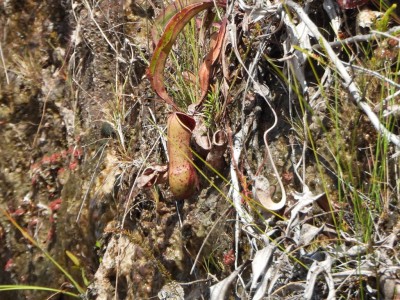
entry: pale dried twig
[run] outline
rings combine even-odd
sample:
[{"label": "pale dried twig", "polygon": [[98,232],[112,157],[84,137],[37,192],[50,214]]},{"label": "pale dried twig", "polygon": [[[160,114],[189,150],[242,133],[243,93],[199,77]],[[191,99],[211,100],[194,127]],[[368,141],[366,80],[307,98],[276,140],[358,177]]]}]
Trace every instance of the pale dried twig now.
[{"label": "pale dried twig", "polygon": [[[400,31],[400,26],[397,26],[392,28],[385,32],[373,31],[372,30],[370,34],[361,35],[357,35],[344,39],[332,42],[329,42],[329,45],[333,48],[341,47],[345,45],[350,45],[358,42],[362,42],[369,41],[375,39],[377,39],[379,35],[386,36],[392,38],[394,37],[390,34]],[[313,45],[313,49],[316,50],[320,50],[323,48],[321,44],[315,44],[317,45]]]},{"label": "pale dried twig", "polygon": [[10,79],[9,81],[8,73],[4,57],[2,47],[0,42],[0,57],[2,61],[4,71],[6,79],[7,84],[10,84]]},{"label": "pale dried twig", "polygon": [[335,299],[335,291],[333,278],[331,272],[331,268],[332,262],[331,257],[327,254],[325,254],[327,258],[323,261],[319,262],[320,261],[315,261],[310,268],[308,272],[307,279],[306,289],[304,293],[304,299],[312,299],[314,287],[317,280],[318,275],[322,273],[324,276],[329,289],[329,293],[327,297],[328,300],[332,300]]},{"label": "pale dried twig", "polygon": [[299,17],[306,25],[314,36],[325,50],[330,59],[335,66],[338,72],[342,78],[344,82],[345,87],[349,90],[351,96],[356,103],[361,109],[368,117],[375,128],[381,134],[388,140],[394,144],[398,147],[400,147],[400,138],[396,135],[389,131],[380,121],[377,115],[373,111],[369,105],[364,101],[359,89],[346,69],[343,63],[339,59],[327,40],[323,36],[319,31],[318,28],[305,12],[301,6],[291,0],[284,1],[284,4],[293,9]]}]

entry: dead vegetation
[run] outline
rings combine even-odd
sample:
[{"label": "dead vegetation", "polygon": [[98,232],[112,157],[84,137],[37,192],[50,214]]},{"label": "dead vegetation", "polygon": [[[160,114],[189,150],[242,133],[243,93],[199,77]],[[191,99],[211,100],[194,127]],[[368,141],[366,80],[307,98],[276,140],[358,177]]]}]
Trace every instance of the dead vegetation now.
[{"label": "dead vegetation", "polygon": [[[121,1],[83,1],[62,2],[63,19],[68,15],[68,30],[51,33],[42,28],[44,38],[36,34],[40,47],[31,53],[20,51],[4,35],[0,41],[1,91],[0,129],[6,138],[0,153],[6,173],[0,177],[2,192],[1,204],[31,237],[45,244],[46,251],[68,270],[81,287],[88,284],[84,297],[91,299],[234,299],[396,299],[400,296],[399,265],[399,122],[400,27],[397,7],[388,2],[352,1],[195,1],[169,3]],[[0,252],[0,260],[5,266],[0,282],[6,284],[46,285],[76,294],[83,292],[60,280],[35,281],[45,270],[38,268],[40,249],[33,249],[3,217],[1,221],[0,237],[4,242]],[[33,2],[21,7],[9,0],[2,9],[2,21],[9,32],[19,12],[25,29],[30,22],[26,15]],[[35,118],[18,113],[19,99],[34,109]],[[29,260],[28,249],[35,258],[30,271],[14,265]],[[21,180],[24,194],[7,191]],[[10,158],[11,149],[17,149],[21,159]],[[17,295],[22,299],[32,297],[32,292],[22,292]],[[14,143],[16,138],[31,146],[26,148]],[[46,56],[40,56],[44,48],[53,50]],[[59,124],[60,130],[51,130],[51,124]],[[31,169],[31,173],[23,177],[23,171]]]}]

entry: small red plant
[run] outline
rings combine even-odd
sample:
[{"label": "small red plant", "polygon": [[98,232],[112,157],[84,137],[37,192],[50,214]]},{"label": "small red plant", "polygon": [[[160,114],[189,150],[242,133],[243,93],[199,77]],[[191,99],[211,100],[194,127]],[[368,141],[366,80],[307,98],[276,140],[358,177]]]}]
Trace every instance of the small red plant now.
[{"label": "small red plant", "polygon": [[54,212],[58,210],[61,206],[62,200],[61,198],[57,198],[59,199],[54,200],[49,203],[49,207],[52,212]]},{"label": "small red plant", "polygon": [[342,9],[352,9],[365,4],[369,2],[369,0],[337,0],[337,1],[339,5]]},{"label": "small red plant", "polygon": [[235,261],[235,254],[233,249],[231,249],[223,255],[223,263],[225,266],[229,266],[233,265],[233,264]]},{"label": "small red plant", "polygon": [[6,272],[10,272],[13,267],[15,266],[14,262],[12,258],[9,258],[4,267],[4,271]]}]

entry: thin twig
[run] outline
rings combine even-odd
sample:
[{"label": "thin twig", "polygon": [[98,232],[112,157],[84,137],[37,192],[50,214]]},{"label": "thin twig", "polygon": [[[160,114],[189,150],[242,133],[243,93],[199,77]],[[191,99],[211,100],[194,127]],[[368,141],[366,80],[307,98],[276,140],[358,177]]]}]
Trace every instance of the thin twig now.
[{"label": "thin twig", "polygon": [[193,263],[192,267],[190,271],[190,274],[192,274],[194,270],[201,253],[201,252],[205,245],[208,239],[218,223],[219,223],[222,218],[225,217],[230,208],[229,206],[215,222],[204,239]]},{"label": "thin twig", "polygon": [[[385,32],[373,31],[370,34],[360,35],[353,36],[345,39],[332,42],[328,44],[333,48],[337,48],[342,47],[345,45],[350,45],[359,42],[364,42],[379,38],[377,37],[380,36],[386,36],[392,38],[394,37],[390,35],[400,30],[400,26],[397,26],[392,28]],[[324,47],[320,44],[316,44],[311,47],[315,50],[322,50],[323,48]]]},{"label": "thin twig", "polygon": [[89,1],[84,0],[83,2],[85,6],[89,13],[91,19],[98,29],[100,33],[104,39],[107,43],[110,48],[114,51],[118,59],[120,59],[122,62],[127,63],[127,61],[119,55],[118,51],[117,51],[113,45],[109,40],[105,34],[101,27],[96,20],[95,17],[94,9],[92,9],[92,8],[88,2]]},{"label": "thin twig", "polygon": [[390,84],[398,88],[400,88],[400,84],[382,75],[375,71],[361,67],[362,66],[355,65],[347,62],[341,61],[342,64],[351,68],[357,71],[369,74],[370,75],[374,76],[380,79],[386,83]]},{"label": "thin twig", "polygon": [[0,42],[0,57],[2,61],[3,66],[6,79],[7,84],[11,84],[10,83],[8,75],[7,67],[6,66],[4,57],[2,47]]},{"label": "thin twig", "polygon": [[136,186],[137,181],[140,176],[142,171],[144,168],[146,163],[150,156],[153,152],[158,143],[159,138],[157,138],[157,139],[143,161],[137,173],[138,174],[135,179],[130,190],[127,201],[126,200],[125,207],[123,217],[120,225],[122,229],[123,228],[126,218],[128,214],[132,199],[137,196],[138,190]]},{"label": "thin twig", "polygon": [[[107,143],[106,143],[99,149],[100,153],[100,156],[98,160],[94,170],[91,176],[91,178],[88,186],[84,196],[77,215],[76,219],[76,223],[78,223],[83,209],[85,203],[88,196],[93,183],[95,179],[98,174],[97,172],[102,161],[102,158],[107,145],[109,144]],[[97,153],[96,153],[94,157],[97,156]]]},{"label": "thin twig", "polygon": [[44,122],[45,115],[47,107],[47,102],[51,92],[53,91],[51,90],[49,90],[49,91],[44,99],[43,104],[42,113],[40,121],[36,131],[36,133],[33,140],[31,148],[35,148],[36,147],[36,143],[39,135],[40,130],[41,132],[43,122]]},{"label": "thin twig", "polygon": [[346,69],[343,63],[339,59],[327,40],[323,36],[319,31],[317,26],[313,22],[304,11],[301,6],[291,0],[288,0],[283,3],[294,10],[302,21],[306,24],[310,31],[319,42],[330,58],[344,82],[345,87],[349,90],[351,96],[356,103],[367,116],[371,122],[378,132],[384,136],[388,140],[394,144],[398,147],[400,147],[400,138],[396,135],[389,131],[380,121],[377,115],[373,111],[369,105],[364,101],[359,89]]}]

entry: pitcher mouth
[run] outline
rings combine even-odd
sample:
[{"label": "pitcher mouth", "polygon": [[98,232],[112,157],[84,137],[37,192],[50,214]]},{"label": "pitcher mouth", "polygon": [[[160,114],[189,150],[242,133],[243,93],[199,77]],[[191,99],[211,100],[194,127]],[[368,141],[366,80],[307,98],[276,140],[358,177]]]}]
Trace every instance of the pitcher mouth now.
[{"label": "pitcher mouth", "polygon": [[193,131],[196,125],[196,121],[190,116],[184,113],[179,112],[175,112],[175,113],[178,118],[178,119],[182,126],[183,126],[188,129],[188,130]]}]

